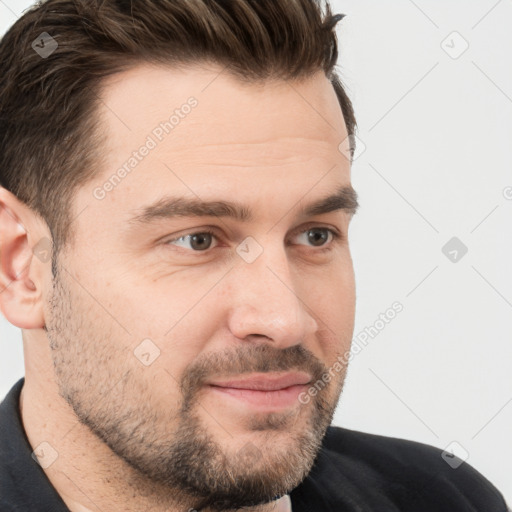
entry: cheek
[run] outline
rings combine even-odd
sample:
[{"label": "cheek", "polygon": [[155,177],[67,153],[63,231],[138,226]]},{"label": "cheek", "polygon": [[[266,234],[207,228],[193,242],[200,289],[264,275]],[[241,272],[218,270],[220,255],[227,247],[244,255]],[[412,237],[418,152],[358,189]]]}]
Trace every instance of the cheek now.
[{"label": "cheek", "polygon": [[300,285],[300,296],[309,310],[325,316],[325,321],[336,331],[335,326],[343,326],[354,316],[355,310],[355,279],[353,270],[351,265],[344,266],[340,264],[327,267],[320,272],[310,273],[303,272],[299,278]]},{"label": "cheek", "polygon": [[354,328],[355,312],[355,281],[352,268],[344,268],[340,266],[337,272],[329,272],[321,278],[317,276],[314,280],[302,283],[308,287],[303,289],[302,295],[306,309],[317,321],[320,329],[319,335],[324,355],[327,360],[335,360],[337,354],[344,353],[350,346]]},{"label": "cheek", "polygon": [[[168,272],[157,277],[151,273],[127,270],[116,276],[110,276],[109,283],[99,280],[95,285],[102,298],[102,302],[115,319],[119,321],[134,338],[148,338],[161,340],[164,345],[175,339],[187,339],[192,334],[176,336],[175,332],[182,332],[182,326],[191,324],[192,328],[200,327],[204,318],[210,316],[206,312],[210,307],[209,290],[213,288],[220,278],[214,275],[203,275],[201,279],[186,272]],[[196,322],[189,322],[192,318]]]}]

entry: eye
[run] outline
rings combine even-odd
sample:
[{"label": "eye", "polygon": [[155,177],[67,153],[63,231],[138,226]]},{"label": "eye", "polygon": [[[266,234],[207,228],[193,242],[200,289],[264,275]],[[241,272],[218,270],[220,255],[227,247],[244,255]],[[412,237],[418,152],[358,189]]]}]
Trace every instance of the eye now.
[{"label": "eye", "polygon": [[[205,230],[191,233],[166,241],[165,245],[173,245],[185,250],[198,253],[207,251],[217,245],[212,245],[217,238],[216,233],[207,229]],[[299,245],[308,245],[314,247],[319,247],[326,250],[330,250],[333,241],[341,240],[342,236],[335,230],[324,227],[311,227],[301,231],[295,236],[299,241]]]},{"label": "eye", "polygon": [[340,235],[335,231],[329,228],[319,227],[314,227],[302,231],[298,234],[298,238],[313,246],[318,247],[322,247],[326,245],[332,241],[340,238]]},{"label": "eye", "polygon": [[206,251],[211,248],[213,241],[216,237],[214,233],[210,231],[201,231],[203,232],[192,233],[182,236],[178,238],[167,241],[166,244],[172,244],[187,249],[191,249],[196,252]]}]

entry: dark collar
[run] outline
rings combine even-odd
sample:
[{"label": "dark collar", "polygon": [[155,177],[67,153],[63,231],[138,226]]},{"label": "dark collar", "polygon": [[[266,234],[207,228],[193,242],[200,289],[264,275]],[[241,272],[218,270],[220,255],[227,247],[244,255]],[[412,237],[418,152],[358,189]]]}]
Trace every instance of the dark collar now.
[{"label": "dark collar", "polygon": [[13,386],[0,404],[0,508],[14,511],[69,512],[68,508],[47,477],[43,469],[32,454],[33,450],[26,435],[22,422],[19,406],[19,398],[24,382],[24,376]]}]

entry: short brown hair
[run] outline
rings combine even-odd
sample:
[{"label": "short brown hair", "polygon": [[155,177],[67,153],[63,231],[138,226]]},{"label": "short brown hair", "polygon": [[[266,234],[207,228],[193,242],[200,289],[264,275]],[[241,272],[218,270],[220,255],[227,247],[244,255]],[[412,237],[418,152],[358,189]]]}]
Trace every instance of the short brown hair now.
[{"label": "short brown hair", "polygon": [[[44,219],[52,235],[54,254],[72,238],[70,213],[74,192],[101,172],[101,144],[96,113],[102,78],[144,62],[184,65],[202,61],[220,64],[240,80],[252,82],[268,79],[301,79],[323,69],[335,89],[349,134],[354,135],[355,121],[352,105],[334,69],[338,56],[335,26],[344,15],[333,15],[328,1],[323,5],[317,0],[47,0],[32,7],[10,28],[0,43],[0,184]],[[45,46],[41,39],[46,40],[48,53],[53,44],[52,54],[44,55],[36,50]]]}]

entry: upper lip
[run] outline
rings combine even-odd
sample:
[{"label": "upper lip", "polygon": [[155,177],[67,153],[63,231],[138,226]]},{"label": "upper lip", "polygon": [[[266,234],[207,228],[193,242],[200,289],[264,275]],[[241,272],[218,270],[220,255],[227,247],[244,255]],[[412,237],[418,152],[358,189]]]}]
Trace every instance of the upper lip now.
[{"label": "upper lip", "polygon": [[270,391],[282,389],[295,385],[301,385],[308,384],[312,378],[310,374],[303,372],[295,372],[283,374],[267,373],[251,374],[251,376],[245,378],[208,382],[213,386],[243,389],[261,390]]}]

